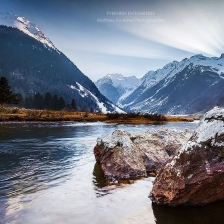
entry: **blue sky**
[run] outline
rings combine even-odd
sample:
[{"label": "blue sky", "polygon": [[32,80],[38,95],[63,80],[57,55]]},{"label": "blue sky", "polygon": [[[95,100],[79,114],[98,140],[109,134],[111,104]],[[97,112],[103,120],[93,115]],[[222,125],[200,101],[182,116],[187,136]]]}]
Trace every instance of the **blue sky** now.
[{"label": "blue sky", "polygon": [[37,24],[44,33],[51,39],[55,46],[72,60],[82,72],[94,81],[109,73],[120,73],[126,76],[134,75],[137,77],[141,77],[150,70],[155,70],[174,60],[178,61],[196,54],[203,54],[207,56],[215,56],[219,57],[224,51],[224,14],[222,10],[224,7],[224,0],[218,0],[214,1],[204,0],[140,0],[136,1],[130,0],[106,0],[102,1],[96,0],[83,1],[61,0],[40,0],[36,1],[28,0],[0,0],[0,15],[9,12],[22,16]]}]

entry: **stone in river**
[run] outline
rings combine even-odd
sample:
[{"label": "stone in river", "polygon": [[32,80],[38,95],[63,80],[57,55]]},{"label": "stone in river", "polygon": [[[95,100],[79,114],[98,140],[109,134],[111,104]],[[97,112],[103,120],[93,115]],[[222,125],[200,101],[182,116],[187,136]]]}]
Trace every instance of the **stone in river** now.
[{"label": "stone in river", "polygon": [[224,109],[216,107],[205,114],[199,124],[199,125],[189,140],[180,150],[159,172],[155,180],[151,194],[152,200],[158,204],[174,206],[185,204],[190,204],[195,205],[202,204],[206,204],[220,200],[224,200]]},{"label": "stone in river", "polygon": [[94,153],[96,160],[101,166],[106,178],[110,180],[123,179],[134,179],[147,176],[147,172],[157,172],[182,146],[189,139],[193,132],[187,129],[183,130],[161,129],[159,130],[153,130],[142,133],[132,133],[122,130],[116,130],[110,135],[105,135],[97,139],[97,144],[94,148]]}]

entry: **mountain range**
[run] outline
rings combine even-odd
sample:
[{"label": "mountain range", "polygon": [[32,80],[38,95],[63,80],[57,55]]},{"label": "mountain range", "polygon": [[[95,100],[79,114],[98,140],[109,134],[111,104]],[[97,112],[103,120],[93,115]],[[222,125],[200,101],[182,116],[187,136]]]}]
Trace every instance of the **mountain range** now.
[{"label": "mountain range", "polygon": [[4,76],[8,79],[13,91],[17,93],[21,93],[23,97],[31,96],[38,92],[43,95],[47,92],[61,96],[63,96],[67,104],[73,99],[75,99],[78,109],[86,108],[88,110],[100,111],[105,113],[108,112],[122,112],[122,110],[117,107],[104,96],[100,92],[93,82],[78,69],[76,65],[54,46],[54,45],[43,33],[38,26],[24,18],[9,13],[0,16],[0,76]]},{"label": "mountain range", "polygon": [[134,76],[126,77],[120,74],[109,74],[98,80],[95,84],[78,69],[76,65],[54,46],[50,39],[45,36],[38,26],[23,17],[21,17],[8,13],[0,17],[0,76],[4,76],[8,79],[13,91],[17,93],[21,93],[24,98],[32,96],[38,92],[43,95],[47,92],[63,96],[67,104],[73,99],[75,99],[78,109],[84,109],[105,112],[121,112],[126,111],[148,113],[177,114],[184,114],[203,113],[215,106],[224,106],[224,53],[219,57],[207,57],[200,54],[179,61],[174,61],[155,71],[149,71],[140,80]]},{"label": "mountain range", "polygon": [[[219,57],[206,57],[200,54],[199,55],[195,55],[190,58],[186,58],[179,62],[178,61],[174,61],[155,71],[150,71],[143,76],[138,84],[130,93],[123,97],[113,101],[116,104],[127,111],[147,113],[178,114],[186,114],[203,113],[216,106],[224,106],[224,53]],[[97,85],[101,92],[106,92],[101,88],[108,85],[104,81],[104,85],[99,86]],[[105,78],[97,81],[97,83],[101,83]],[[115,93],[117,87],[113,85]],[[110,99],[109,95],[106,96]]]},{"label": "mountain range", "polygon": [[131,94],[141,83],[141,80],[135,77],[136,76],[124,77],[123,75],[115,73],[116,74],[109,74],[100,79],[95,83],[98,88],[102,94],[108,98],[109,100],[118,105],[120,101],[126,97],[126,96]]}]

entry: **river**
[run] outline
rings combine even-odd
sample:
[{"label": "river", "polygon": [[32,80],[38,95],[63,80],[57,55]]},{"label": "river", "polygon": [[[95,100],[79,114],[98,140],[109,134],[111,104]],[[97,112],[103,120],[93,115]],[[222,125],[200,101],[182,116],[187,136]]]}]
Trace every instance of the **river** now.
[{"label": "river", "polygon": [[11,223],[28,224],[39,223],[53,224],[76,223],[81,224],[87,223],[118,224],[135,223],[139,224],[144,223],[170,224],[181,223],[224,223],[223,202],[212,204],[208,206],[198,207],[185,207],[171,208],[164,206],[159,206],[152,204],[148,196],[152,187],[152,182],[155,178],[145,178],[137,181],[133,184],[122,184],[119,186],[105,186],[102,172],[98,164],[96,164],[93,152],[97,137],[106,134],[110,134],[116,129],[123,129],[129,131],[145,131],[150,129],[167,128],[173,128],[180,129],[187,128],[194,129],[198,123],[168,123],[164,125],[122,125],[99,123],[57,123],[0,123],[0,223]]}]

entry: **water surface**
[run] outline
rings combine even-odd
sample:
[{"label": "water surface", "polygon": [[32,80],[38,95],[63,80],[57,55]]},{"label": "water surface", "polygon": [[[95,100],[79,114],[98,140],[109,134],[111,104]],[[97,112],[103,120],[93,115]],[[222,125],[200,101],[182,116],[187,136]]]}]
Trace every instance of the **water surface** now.
[{"label": "water surface", "polygon": [[[103,134],[110,134],[116,129],[124,129],[130,131],[143,131],[161,128],[161,125],[122,125],[98,123],[8,123],[0,123],[0,223],[82,223],[155,223],[159,224],[164,223],[224,223],[224,218],[222,214],[223,203],[222,202],[207,206],[198,207],[171,208],[162,206],[152,205],[148,195],[152,187],[153,178],[147,178],[137,181],[133,184],[122,184],[118,187],[114,186],[105,186],[103,174],[98,164],[95,163],[93,149],[96,143],[96,139]],[[178,129],[189,128],[194,129],[197,123],[168,123],[162,126],[164,128],[174,128]]]}]

